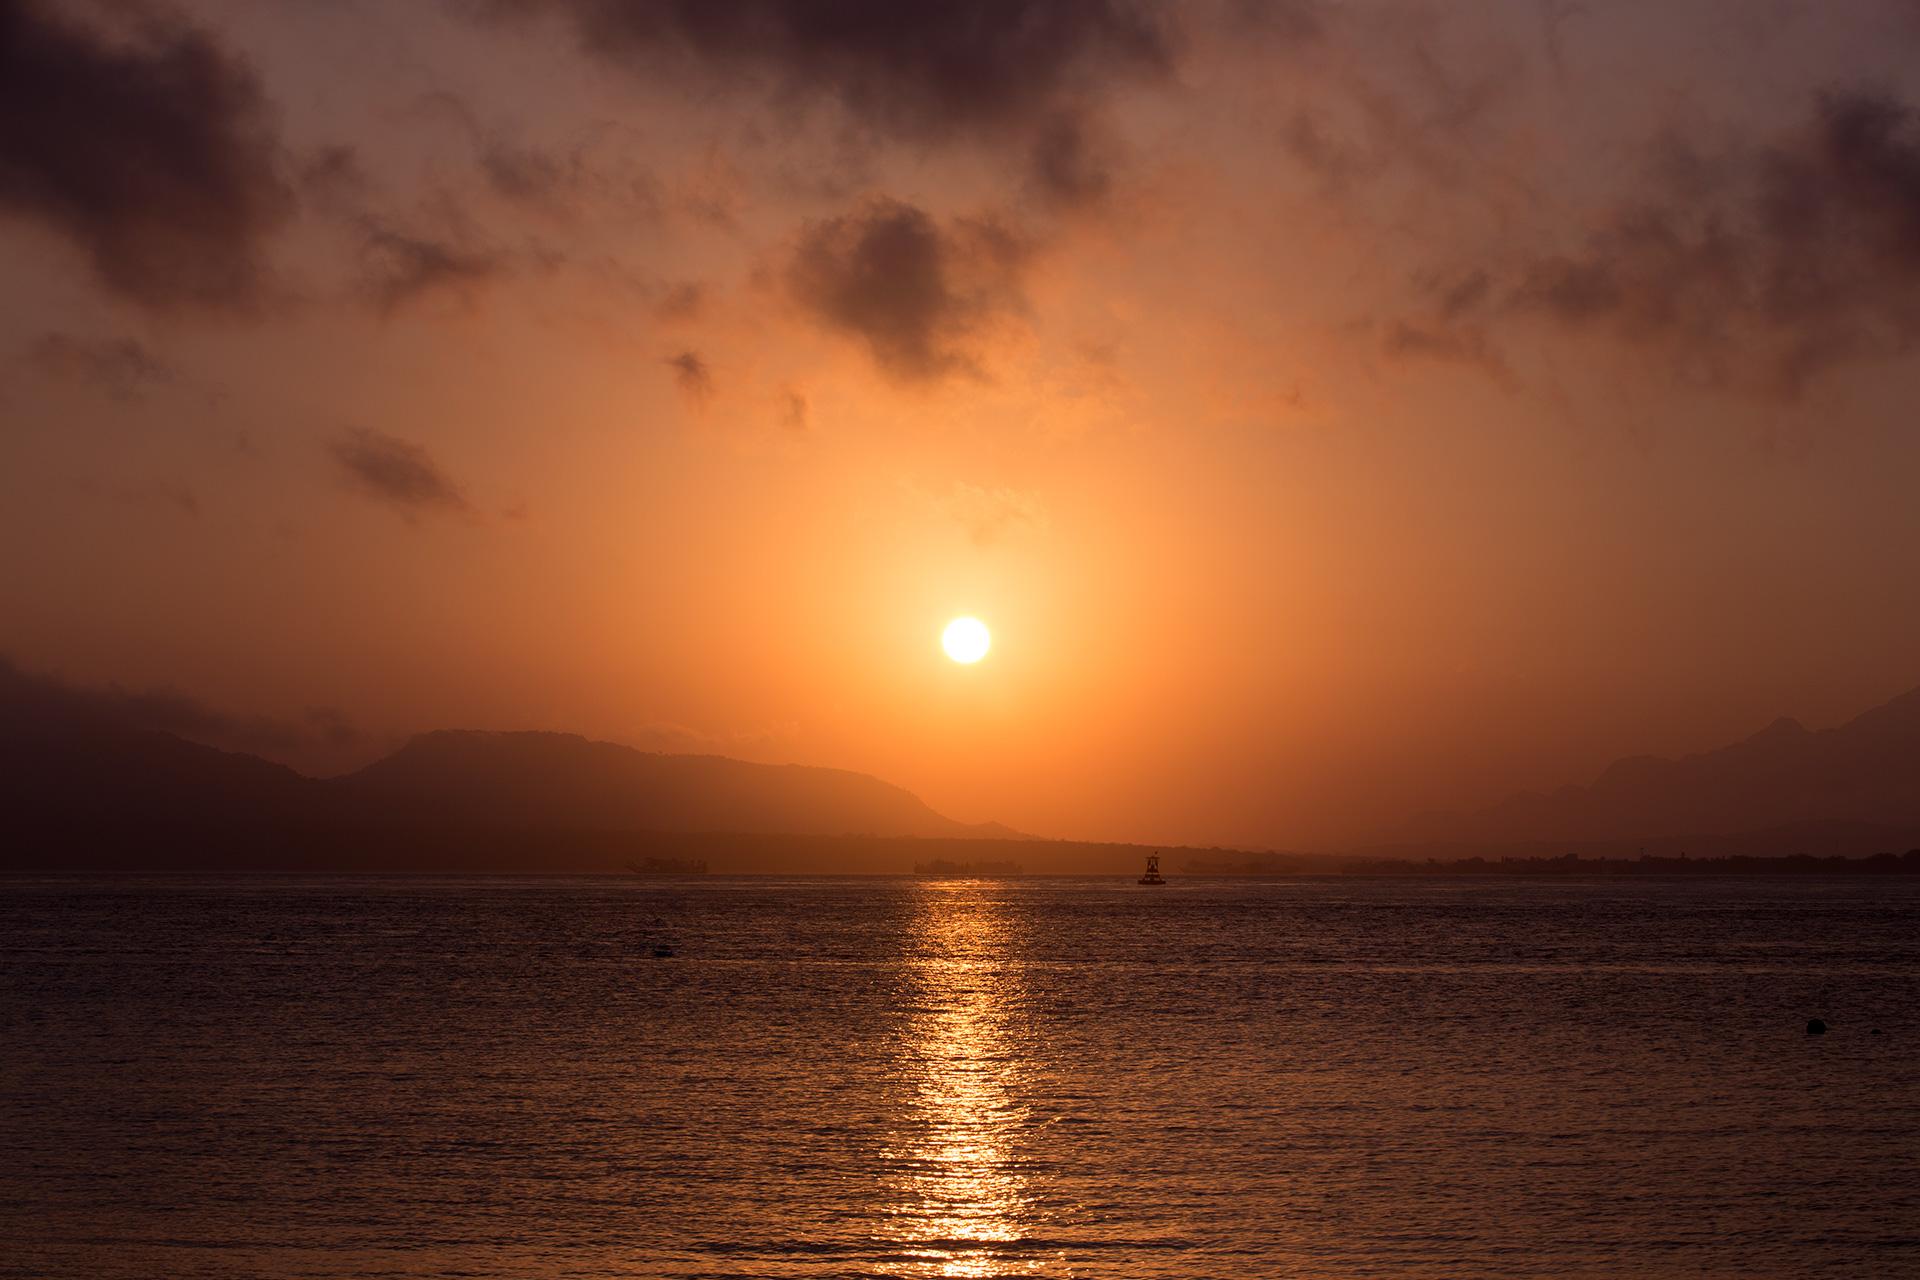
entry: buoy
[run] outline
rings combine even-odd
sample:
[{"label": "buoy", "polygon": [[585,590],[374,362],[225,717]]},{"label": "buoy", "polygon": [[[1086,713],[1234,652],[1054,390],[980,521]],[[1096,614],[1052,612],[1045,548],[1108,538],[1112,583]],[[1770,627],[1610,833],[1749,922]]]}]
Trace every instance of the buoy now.
[{"label": "buoy", "polygon": [[1820,1035],[1826,1033],[1827,1025],[1821,1019],[1815,1018],[1809,1020],[1806,1026],[1806,1035]]}]

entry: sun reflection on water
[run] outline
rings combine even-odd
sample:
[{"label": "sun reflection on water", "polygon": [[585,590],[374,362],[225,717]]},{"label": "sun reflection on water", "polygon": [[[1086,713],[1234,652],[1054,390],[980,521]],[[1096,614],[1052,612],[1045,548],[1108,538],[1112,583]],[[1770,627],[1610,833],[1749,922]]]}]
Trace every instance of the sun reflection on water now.
[{"label": "sun reflection on water", "polygon": [[1006,921],[984,885],[974,882],[925,883],[913,925],[911,1010],[899,1064],[910,1107],[886,1157],[894,1172],[892,1215],[902,1252],[912,1275],[975,1277],[1037,1274],[1044,1260],[1020,1246],[1032,1237],[1037,1207],[1016,1148],[1029,1119],[1021,1085],[1025,1070],[1016,1020],[1023,994]]}]

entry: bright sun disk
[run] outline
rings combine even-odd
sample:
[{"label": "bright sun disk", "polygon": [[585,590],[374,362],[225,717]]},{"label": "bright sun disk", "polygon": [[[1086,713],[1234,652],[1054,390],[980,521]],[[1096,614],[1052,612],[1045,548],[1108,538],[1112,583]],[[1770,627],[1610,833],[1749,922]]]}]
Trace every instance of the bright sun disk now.
[{"label": "bright sun disk", "polygon": [[985,657],[991,645],[990,632],[984,623],[974,617],[959,617],[949,622],[942,636],[942,645],[946,653],[953,661],[963,664],[973,664]]}]

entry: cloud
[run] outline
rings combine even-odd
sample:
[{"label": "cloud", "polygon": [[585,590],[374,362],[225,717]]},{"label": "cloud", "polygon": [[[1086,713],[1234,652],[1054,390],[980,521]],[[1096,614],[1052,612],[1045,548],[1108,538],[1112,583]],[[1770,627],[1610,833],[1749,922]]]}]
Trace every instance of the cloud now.
[{"label": "cloud", "polygon": [[854,118],[883,135],[921,140],[1024,129],[1109,80],[1165,77],[1173,69],[1176,43],[1163,6],[1122,0],[949,0],[934,4],[873,0],[791,3],[786,0],[496,0],[493,11],[561,12],[571,20],[589,51],[648,74],[693,63],[736,81],[745,72],[771,81],[785,96],[834,98]]},{"label": "cloud", "polygon": [[365,203],[371,184],[356,149],[346,144],[330,144],[316,149],[302,158],[296,173],[297,182],[310,207],[336,213],[356,209]]},{"label": "cloud", "polygon": [[890,199],[872,199],[854,213],[807,225],[787,270],[787,287],[803,309],[826,326],[862,340],[883,372],[900,383],[927,383],[955,373],[980,373],[970,345],[995,319],[1026,309],[1020,278],[1032,250],[1024,239],[994,219],[957,220],[943,227],[920,208]]},{"label": "cloud", "polygon": [[229,713],[175,689],[129,690],[117,684],[90,688],[22,670],[4,656],[0,656],[0,735],[36,736],[78,733],[159,731],[225,750],[250,752],[271,758],[324,766],[362,755],[377,745],[338,709],[327,707],[311,708],[294,718]]},{"label": "cloud", "polygon": [[676,384],[685,399],[695,407],[703,407],[711,398],[715,390],[710,366],[699,354],[687,349],[664,361],[673,371]]},{"label": "cloud", "polygon": [[1323,114],[1301,108],[1292,113],[1279,132],[1280,146],[1298,163],[1317,176],[1331,188],[1342,189],[1356,179],[1377,171],[1380,162],[1348,141],[1335,135]]},{"label": "cloud", "polygon": [[1717,383],[1743,382],[1788,399],[1825,372],[1848,361],[1902,353],[1920,333],[1920,308],[1912,300],[1920,275],[1920,142],[1909,107],[1885,95],[1845,91],[1821,96],[1810,126],[1800,136],[1739,159],[1727,189],[1625,209],[1577,254],[1543,258],[1529,265],[1516,292],[1516,303],[1575,331],[1604,330],[1625,341],[1675,349],[1692,370]]},{"label": "cloud", "polygon": [[[357,253],[358,278],[354,283],[360,296],[384,317],[433,295],[447,296],[461,307],[472,308],[485,288],[521,264],[505,253],[475,246],[483,237],[471,216],[470,205],[443,189],[429,188],[405,214],[382,201],[382,192],[363,165],[361,153],[350,145],[328,145],[305,153],[297,175],[309,206],[338,224]],[[443,114],[451,114],[467,129],[476,129],[464,105],[450,95],[434,94],[425,101]]]},{"label": "cloud", "polygon": [[1905,354],[1920,337],[1920,131],[1913,109],[1890,95],[1849,90],[1822,94],[1806,126],[1771,144],[1708,157],[1671,138],[1664,140],[1654,178],[1640,195],[1622,204],[1573,251],[1536,255],[1434,319],[1432,340],[1466,352],[1485,349],[1484,327],[1498,320],[1536,317],[1571,338],[1606,338],[1654,356],[1687,381],[1790,401],[1842,365]]},{"label": "cloud", "polygon": [[1483,326],[1458,324],[1426,324],[1402,319],[1388,324],[1382,339],[1382,347],[1387,356],[1399,359],[1423,359],[1443,363],[1455,363],[1479,366],[1490,373],[1505,374],[1505,362],[1494,348],[1487,330]]},{"label": "cloud", "polygon": [[682,281],[667,287],[654,305],[654,314],[662,321],[668,323],[683,323],[698,319],[708,304],[708,291],[704,285],[696,281]]},{"label": "cloud", "polygon": [[1060,113],[1038,132],[1030,152],[1030,174],[1033,186],[1046,201],[1062,207],[1083,208],[1098,205],[1108,197],[1113,184],[1113,161],[1110,149],[1091,137],[1089,122],[1078,114]]},{"label": "cloud", "polygon": [[446,241],[409,234],[371,220],[363,223],[362,263],[364,288],[378,309],[386,315],[413,301],[436,292],[450,293],[464,305],[472,305],[480,288],[503,273],[506,265],[494,255],[463,248]]},{"label": "cloud", "polygon": [[265,241],[292,215],[294,198],[279,174],[279,145],[265,98],[252,71],[199,30],[139,6],[131,30],[118,40],[32,0],[0,0],[0,211],[35,222],[69,240],[85,254],[97,278],[115,294],[151,308],[251,309],[265,294]]},{"label": "cloud", "polygon": [[348,481],[369,496],[396,506],[409,520],[421,514],[437,512],[472,516],[473,508],[467,497],[420,445],[364,428],[356,428],[333,440],[328,450]]},{"label": "cloud", "polygon": [[1035,495],[1010,488],[987,488],[956,481],[939,504],[965,530],[975,545],[984,548],[998,544],[1022,529],[1043,529],[1046,524],[1045,508]]},{"label": "cloud", "polygon": [[1387,325],[1382,335],[1382,350],[1389,358],[1400,360],[1420,360],[1476,366],[1503,384],[1512,382],[1511,371],[1495,346],[1483,312],[1495,285],[1490,272],[1477,269],[1455,279],[1427,280],[1421,290],[1433,300],[1427,316],[1396,319]]},{"label": "cloud", "polygon": [[439,88],[419,95],[408,114],[413,118],[452,127],[471,144],[479,177],[489,192],[509,204],[568,223],[596,213],[649,222],[659,219],[661,196],[658,178],[636,158],[645,148],[645,134],[608,119],[597,119],[562,142],[525,141],[516,129],[487,121],[464,97]]},{"label": "cloud", "polygon": [[493,0],[468,9],[488,14],[558,14],[573,27],[586,51],[653,83],[700,77],[732,94],[752,85],[789,118],[816,102],[829,103],[852,128],[836,134],[836,146],[853,136],[926,145],[970,144],[1001,151],[1041,195],[1079,205],[1100,198],[1109,183],[1112,155],[1086,146],[1083,118],[1112,88],[1170,82],[1184,43],[1176,7],[1145,0],[942,0],[938,3],[867,0]]},{"label": "cloud", "polygon": [[782,394],[780,420],[782,427],[790,432],[803,433],[809,428],[811,420],[811,408],[807,396],[798,390],[789,387]]},{"label": "cloud", "polygon": [[1317,39],[1325,33],[1324,0],[1232,0],[1227,9],[1237,27],[1251,34],[1268,36],[1295,42],[1304,42]]},{"label": "cloud", "polygon": [[500,139],[491,139],[481,147],[479,158],[482,171],[494,191],[509,199],[532,205],[551,207],[562,206],[565,198],[579,183],[577,158],[563,159],[546,150],[536,147],[512,144]]},{"label": "cloud", "polygon": [[59,332],[42,333],[30,346],[25,356],[29,363],[48,376],[89,386],[117,401],[128,402],[140,400],[148,389],[177,383],[180,373],[135,338],[83,338]]}]

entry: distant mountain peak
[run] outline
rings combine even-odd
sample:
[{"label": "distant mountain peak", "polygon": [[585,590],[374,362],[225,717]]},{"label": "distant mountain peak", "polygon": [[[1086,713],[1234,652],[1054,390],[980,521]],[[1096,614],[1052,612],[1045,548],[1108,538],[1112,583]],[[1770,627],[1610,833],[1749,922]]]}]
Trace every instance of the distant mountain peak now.
[{"label": "distant mountain peak", "polygon": [[1810,735],[1810,731],[1796,719],[1785,715],[1777,718],[1765,728],[1752,736],[1749,741],[1792,738]]},{"label": "distant mountain peak", "polygon": [[1720,836],[1771,829],[1811,830],[1820,824],[1868,824],[1876,829],[1920,831],[1920,690],[1916,688],[1837,727],[1815,731],[1784,715],[1748,738],[1717,749],[1676,758],[1637,755],[1613,760],[1589,786],[1518,795],[1477,813],[1423,818],[1410,834],[1413,840],[1492,845],[1580,841],[1628,841],[1673,837]]}]

